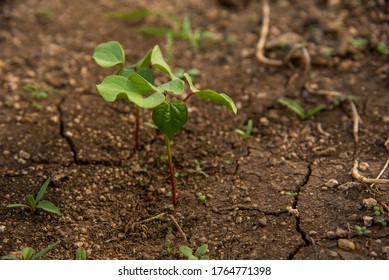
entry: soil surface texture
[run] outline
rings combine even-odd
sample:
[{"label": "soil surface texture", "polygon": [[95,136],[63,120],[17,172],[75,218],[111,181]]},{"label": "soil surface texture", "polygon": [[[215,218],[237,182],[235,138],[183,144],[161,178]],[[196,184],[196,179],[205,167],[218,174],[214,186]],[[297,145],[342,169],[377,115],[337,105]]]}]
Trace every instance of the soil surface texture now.
[{"label": "soil surface texture", "polygon": [[[0,2],[0,256],[21,256],[22,249],[28,246],[38,251],[58,241],[59,245],[45,254],[41,259],[74,259],[76,248],[86,249],[88,259],[184,259],[178,249],[183,244],[195,249],[204,244],[208,245],[207,255],[212,259],[389,259],[389,198],[388,169],[384,167],[389,157],[389,1],[373,0],[360,1],[290,0],[269,1],[269,14],[262,10],[267,1],[206,1],[74,0],[60,1],[38,0],[6,0]],[[101,69],[91,58],[96,45],[112,40],[118,41],[124,46],[127,63],[134,63],[158,43],[173,69],[197,69],[201,74],[193,79],[199,88],[226,92],[235,102],[238,109],[237,116],[220,106],[193,97],[188,101],[189,121],[173,139],[172,148],[178,194],[178,206],[171,206],[169,174],[163,135],[155,129],[141,125],[141,151],[134,152],[135,107],[127,101],[105,102],[95,87],[113,69]],[[203,39],[198,50],[186,39],[175,39],[171,49],[165,36],[140,34],[140,27],[171,27],[177,25],[170,16],[189,17],[193,29],[201,27],[214,34],[212,39]],[[10,203],[26,203],[26,194],[35,195],[48,177],[51,181],[44,197],[60,208],[60,215],[38,210],[32,215],[28,209],[6,207]],[[324,109],[304,120],[277,100],[281,97],[291,98],[307,109],[323,103]],[[146,17],[119,20],[114,12],[130,13],[142,9],[154,11]],[[257,44],[261,38],[266,39],[262,54],[271,61],[281,62],[278,66],[257,58]],[[245,140],[233,130],[244,130],[249,119],[254,122],[251,137]],[[143,110],[142,122],[151,122],[151,112]],[[260,31],[269,19],[267,38]],[[36,96],[45,89],[56,89],[45,96]],[[39,87],[34,93],[26,90],[26,85]],[[372,184],[365,180],[378,178],[380,182]],[[206,200],[198,199],[201,191]]]}]

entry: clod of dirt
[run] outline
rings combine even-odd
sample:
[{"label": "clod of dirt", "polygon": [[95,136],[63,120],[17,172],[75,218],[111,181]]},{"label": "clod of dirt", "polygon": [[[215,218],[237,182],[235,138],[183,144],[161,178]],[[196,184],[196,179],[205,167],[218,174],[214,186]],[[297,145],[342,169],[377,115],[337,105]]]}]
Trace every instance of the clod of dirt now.
[{"label": "clod of dirt", "polygon": [[339,248],[346,250],[355,250],[356,246],[355,246],[354,242],[350,241],[352,240],[346,239],[340,239],[339,238],[338,243]]},{"label": "clod of dirt", "polygon": [[371,209],[375,206],[377,206],[377,201],[373,198],[369,198],[367,199],[363,199],[362,203],[365,208],[367,209]]},{"label": "clod of dirt", "polygon": [[368,227],[372,226],[372,221],[373,223],[374,218],[370,216],[364,216],[363,218],[364,226]]}]

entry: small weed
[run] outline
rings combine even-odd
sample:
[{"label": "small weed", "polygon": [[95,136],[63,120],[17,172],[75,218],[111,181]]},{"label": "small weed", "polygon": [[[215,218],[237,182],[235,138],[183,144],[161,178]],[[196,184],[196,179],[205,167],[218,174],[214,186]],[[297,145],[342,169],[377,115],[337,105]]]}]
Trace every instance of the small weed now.
[{"label": "small weed", "polygon": [[252,130],[253,124],[252,120],[250,118],[250,121],[249,119],[246,127],[246,131],[243,131],[239,129],[238,129],[233,130],[245,140],[248,140],[250,138]]},{"label": "small weed", "polygon": [[209,260],[209,258],[206,254],[208,248],[207,244],[203,244],[203,245],[197,248],[194,255],[193,256],[193,251],[190,247],[186,246],[181,246],[180,245],[179,250],[183,256],[184,256],[189,260]]},{"label": "small weed", "polygon": [[384,227],[388,226],[387,225],[387,222],[385,218],[381,216],[382,212],[381,214],[380,208],[379,206],[375,206],[373,209],[374,213],[374,223],[379,224]]},{"label": "small weed", "polygon": [[301,120],[305,120],[310,117],[314,115],[320,111],[325,108],[325,105],[321,104],[315,106],[305,111],[300,104],[293,100],[286,97],[282,97],[278,99],[278,102],[286,106],[300,117]]},{"label": "small weed", "polygon": [[50,202],[45,200],[41,200],[50,182],[50,179],[47,179],[43,185],[42,185],[40,190],[35,198],[30,194],[26,195],[29,205],[25,204],[10,204],[6,206],[10,208],[16,207],[29,208],[33,214],[37,209],[41,209],[51,213],[60,214],[59,210],[54,204]]},{"label": "small weed", "polygon": [[[61,242],[57,242],[55,243],[50,245],[44,249],[35,254],[33,249],[34,248],[28,247],[23,248],[22,252],[22,256],[21,260],[37,260],[50,250],[51,250]],[[4,256],[0,259],[5,260],[18,260],[18,258],[14,256]]]},{"label": "small weed", "polygon": [[380,216],[381,214],[379,206],[374,206],[373,211],[374,209],[374,215],[376,216]]},{"label": "small weed", "polygon": [[[45,99],[51,94],[62,94],[62,91],[56,89],[48,88],[42,88],[35,84],[27,84],[20,88],[23,90],[31,93],[32,98],[36,100]],[[43,109],[43,105],[36,101],[33,101],[33,107],[39,110]]]},{"label": "small weed", "polygon": [[201,203],[205,203],[206,197],[206,195],[201,192],[196,192],[196,196],[198,201]]},{"label": "small weed", "polygon": [[385,55],[385,56],[389,55],[389,49],[388,45],[383,42],[379,42],[377,46],[377,50],[381,55]]},{"label": "small weed", "polygon": [[172,243],[168,240],[167,239],[164,243],[164,249],[162,253],[163,256],[169,256],[173,254],[174,254],[174,250],[172,246]]},{"label": "small weed", "polygon": [[355,225],[354,227],[357,234],[360,235],[370,234],[371,232],[366,226],[362,226],[362,227],[358,225]]},{"label": "small weed", "polygon": [[198,160],[194,160],[195,165],[195,169],[192,169],[188,170],[188,172],[197,173],[205,177],[208,177],[209,175],[203,171],[200,163]]},{"label": "small weed", "polygon": [[359,38],[356,38],[352,39],[351,43],[353,46],[361,48],[366,46],[368,42],[368,40],[363,38],[357,37]]},{"label": "small weed", "polygon": [[75,253],[76,260],[86,260],[87,258],[87,253],[84,249],[80,248],[78,248]]}]

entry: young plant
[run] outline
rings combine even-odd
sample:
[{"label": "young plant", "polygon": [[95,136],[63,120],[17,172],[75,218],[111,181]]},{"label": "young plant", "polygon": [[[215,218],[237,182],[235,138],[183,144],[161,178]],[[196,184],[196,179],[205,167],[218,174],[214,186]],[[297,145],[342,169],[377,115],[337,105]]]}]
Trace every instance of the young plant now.
[{"label": "young plant", "polygon": [[[158,45],[152,49],[140,60],[135,64],[129,67],[124,67],[124,55],[123,50],[118,42],[108,42],[97,47],[95,51],[94,58],[102,67],[108,67],[116,65],[120,66],[118,73],[107,77],[97,86],[98,91],[106,101],[112,102],[118,99],[125,99],[136,104],[139,112],[140,108],[152,109],[152,119],[155,125],[165,135],[165,142],[170,174],[170,181],[172,188],[172,195],[173,205],[176,206],[176,191],[174,179],[174,172],[171,148],[171,142],[174,136],[186,123],[188,119],[188,110],[185,103],[191,96],[195,95],[202,99],[213,101],[226,107],[236,114],[237,110],[235,105],[230,97],[225,94],[216,92],[211,90],[200,90],[194,87],[190,76],[186,73],[183,75],[189,85],[190,90],[188,94],[183,100],[175,98],[183,93],[185,89],[185,82],[174,75],[169,66],[166,62]],[[157,69],[168,76],[169,81],[158,86],[154,84],[154,69]],[[135,130],[139,132],[139,128]]]},{"label": "young plant", "polygon": [[[35,84],[25,84],[21,89],[23,90],[31,93],[32,98],[36,100],[45,99],[50,95],[48,94],[62,94],[62,91],[56,89],[50,88],[42,88]],[[40,110],[44,108],[43,107],[39,102],[35,101],[34,100],[33,105],[35,108]]]},{"label": "young plant", "polygon": [[250,138],[252,130],[253,123],[251,119],[250,120],[249,119],[246,127],[246,131],[243,131],[239,129],[238,129],[233,130],[245,140],[248,140]]},{"label": "young plant", "polygon": [[282,97],[278,99],[278,102],[286,106],[300,117],[301,120],[305,120],[310,117],[314,115],[320,111],[325,108],[325,105],[321,104],[315,106],[305,111],[300,104],[293,100],[286,97]]},{"label": "young plant", "polygon": [[370,234],[371,232],[366,226],[362,226],[356,225],[354,227],[357,234],[360,235]]},{"label": "young plant", "polygon": [[378,206],[374,206],[373,210],[374,212],[374,223],[377,223],[384,227],[388,226],[387,225],[387,222],[385,218],[381,216],[381,214],[380,207]]},{"label": "young plant", "polygon": [[[61,242],[57,242],[55,243],[50,245],[44,249],[35,254],[33,249],[34,248],[28,247],[23,248],[22,252],[22,256],[21,260],[37,260],[50,250],[51,250]],[[0,259],[5,260],[18,260],[18,258],[14,256],[4,256]]]},{"label": "young plant", "polygon": [[209,260],[209,256],[205,255],[207,251],[208,247],[207,244],[203,244],[203,245],[199,247],[196,249],[195,254],[193,254],[193,250],[190,247],[186,246],[181,246],[180,245],[179,250],[183,256],[184,255],[188,260]]},{"label": "young plant", "polygon": [[389,49],[388,45],[383,42],[379,42],[377,46],[377,51],[382,55],[387,55],[385,56],[389,55]]},{"label": "young plant", "polygon": [[87,253],[84,249],[80,248],[78,248],[75,253],[76,260],[86,260],[87,258]]},{"label": "young plant", "polygon": [[50,182],[50,178],[44,182],[35,198],[30,194],[26,195],[27,199],[29,203],[28,205],[19,203],[20,204],[11,204],[7,205],[7,207],[12,208],[16,207],[29,208],[33,214],[37,209],[41,209],[51,213],[60,214],[60,212],[58,208],[52,203],[48,201],[44,200],[42,200],[44,194]]}]

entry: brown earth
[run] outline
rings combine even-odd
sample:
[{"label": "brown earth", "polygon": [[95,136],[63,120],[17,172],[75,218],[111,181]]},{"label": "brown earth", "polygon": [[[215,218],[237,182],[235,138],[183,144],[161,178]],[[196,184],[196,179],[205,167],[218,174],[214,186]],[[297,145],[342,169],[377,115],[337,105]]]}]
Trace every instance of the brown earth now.
[{"label": "brown earth", "polygon": [[[307,92],[302,85],[303,62],[298,53],[282,66],[267,66],[256,59],[255,50],[263,17],[261,1],[247,1],[247,6],[229,1],[114,1],[110,0],[82,1],[15,0],[1,2],[0,31],[0,255],[18,255],[24,246],[41,249],[57,241],[62,243],[43,257],[49,259],[73,259],[75,250],[80,247],[87,250],[89,259],[182,259],[177,248],[185,244],[193,248],[207,243],[211,259],[388,259],[389,228],[376,223],[368,227],[370,234],[358,235],[353,226],[364,225],[363,216],[374,217],[374,211],[365,206],[364,199],[373,198],[378,201],[382,219],[388,221],[388,184],[375,185],[371,192],[368,185],[354,181],[350,171],[356,159],[360,162],[359,168],[362,176],[375,178],[388,158],[389,119],[388,77],[389,69],[388,56],[377,52],[378,42],[389,44],[389,6],[387,1],[270,1],[270,27],[268,43],[275,42],[283,35],[293,33],[282,45],[303,40],[311,56],[310,86],[319,90],[330,90],[359,97],[356,106],[362,120],[359,130],[359,143],[354,142],[352,113],[348,101],[338,106],[326,97]],[[166,19],[154,16],[134,21],[121,21],[110,18],[107,13],[118,10],[128,12],[141,8],[167,12],[180,16],[189,15],[193,26],[202,26],[216,34],[216,39],[204,41],[200,50],[193,49],[186,40],[175,40],[173,57],[168,61],[174,68],[197,69],[202,73],[195,81],[202,88],[209,88],[229,94],[239,107],[236,117],[223,108],[193,98],[189,101],[190,119],[184,129],[176,135],[172,145],[178,185],[178,207],[170,207],[168,168],[164,159],[165,150],[162,135],[151,128],[142,127],[142,149],[138,154],[133,151],[134,106],[125,102],[105,103],[94,88],[110,70],[100,69],[91,59],[95,45],[110,40],[118,40],[125,47],[127,62],[135,62],[157,43],[166,52],[165,37],[139,35],[135,28],[142,26],[168,25]],[[44,197],[61,208],[60,216],[39,211],[34,216],[26,210],[5,208],[10,203],[24,202],[25,194],[35,194],[47,178],[53,179]],[[281,95],[293,98],[307,108],[323,102],[326,106],[324,110],[305,121],[276,101]],[[45,99],[37,100],[20,88],[27,83],[61,90],[63,94],[51,94]],[[281,59],[286,54],[279,41],[267,46],[266,56]],[[250,118],[254,123],[252,137],[245,142],[233,130],[237,128],[243,129]],[[207,195],[204,204],[196,200],[196,191]],[[352,43],[354,38],[364,38],[366,43],[359,47]],[[144,112],[142,121],[151,121],[150,113]],[[166,240],[171,243],[171,252],[166,253]],[[167,213],[159,219],[146,220],[162,213]],[[298,196],[290,197],[285,192],[297,192]],[[178,222],[187,242],[173,221]],[[389,178],[387,170],[380,178]]]}]

